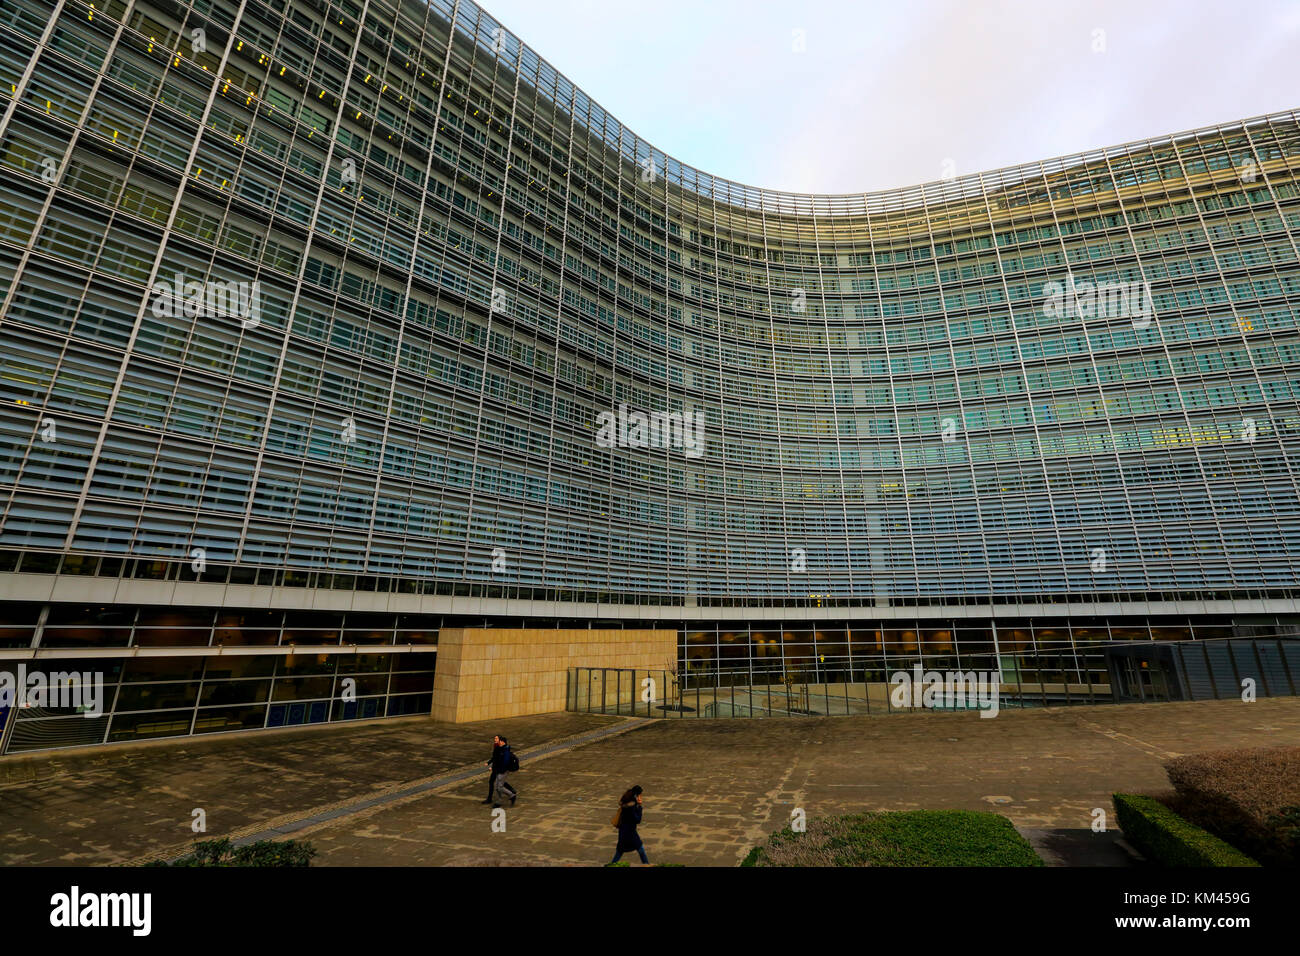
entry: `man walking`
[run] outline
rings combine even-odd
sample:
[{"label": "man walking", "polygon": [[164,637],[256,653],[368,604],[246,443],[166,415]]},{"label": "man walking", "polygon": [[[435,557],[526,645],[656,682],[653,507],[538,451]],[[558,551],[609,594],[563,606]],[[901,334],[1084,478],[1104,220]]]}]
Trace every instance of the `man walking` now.
[{"label": "man walking", "polygon": [[493,748],[489,759],[486,763],[490,768],[490,774],[487,798],[481,802],[486,805],[494,802],[498,776],[497,755],[503,743],[502,738],[497,734],[493,739]]},{"label": "man walking", "polygon": [[493,762],[493,780],[495,781],[492,802],[493,809],[500,808],[503,795],[509,798],[512,807],[517,799],[517,791],[508,782],[509,774],[519,766],[510,749],[507,738],[499,735],[496,739],[500,744],[494,749]]}]

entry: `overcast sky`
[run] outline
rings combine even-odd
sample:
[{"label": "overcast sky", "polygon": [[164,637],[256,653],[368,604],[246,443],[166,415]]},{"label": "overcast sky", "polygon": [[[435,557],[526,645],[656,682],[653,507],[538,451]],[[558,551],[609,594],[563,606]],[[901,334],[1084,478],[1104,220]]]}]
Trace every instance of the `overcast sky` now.
[{"label": "overcast sky", "polygon": [[[1056,0],[784,0],[481,0],[483,7],[637,134],[690,166],[747,184],[803,192],[840,193],[908,186],[944,177],[946,160],[956,175],[1052,157],[1300,106],[1300,0],[1098,0],[1087,4]],[[798,53],[796,31],[801,31],[805,49]]]}]

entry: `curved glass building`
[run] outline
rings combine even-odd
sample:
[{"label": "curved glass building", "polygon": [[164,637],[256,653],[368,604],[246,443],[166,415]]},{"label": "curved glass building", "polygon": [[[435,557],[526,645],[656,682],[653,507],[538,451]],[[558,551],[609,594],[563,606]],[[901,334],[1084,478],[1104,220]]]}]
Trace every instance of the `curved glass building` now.
[{"label": "curved glass building", "polygon": [[[1300,583],[1300,114],[1285,113],[894,191],[830,197],[749,188],[688,167],[638,138],[473,2],[449,0],[11,0],[0,14],[0,584],[9,659],[93,651],[158,694],[105,717],[100,740],[427,711],[438,629],[446,625],[657,624],[677,629],[686,666],[883,661],[890,655],[1035,652],[1124,639],[1221,636],[1290,627]],[[387,648],[366,658],[370,711],[334,700],[347,645]],[[45,714],[8,723],[9,748],[70,743]],[[248,660],[211,674],[196,645]],[[292,647],[326,647],[308,675]]]}]

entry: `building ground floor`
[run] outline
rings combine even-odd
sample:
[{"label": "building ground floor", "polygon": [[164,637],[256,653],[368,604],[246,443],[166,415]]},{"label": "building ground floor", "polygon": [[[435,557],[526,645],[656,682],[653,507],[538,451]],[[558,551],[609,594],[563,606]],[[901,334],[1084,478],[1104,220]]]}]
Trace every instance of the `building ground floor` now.
[{"label": "building ground floor", "polygon": [[[764,609],[762,618],[703,618],[706,609],[654,618],[575,606],[572,616],[284,606],[250,588],[263,606],[238,606],[236,593],[214,607],[170,595],[168,604],[126,600],[78,601],[65,591],[44,600],[6,600],[0,588],[0,754],[151,739],[429,714],[442,721],[465,722],[570,709],[599,710],[608,705],[611,683],[615,705],[644,703],[651,716],[684,716],[693,698],[695,716],[753,716],[871,712],[874,686],[886,689],[892,673],[970,671],[997,674],[1007,706],[1233,695],[1248,678],[1262,697],[1294,694],[1300,683],[1300,615],[1289,607],[1077,613],[1081,608],[971,608],[944,616],[942,608],[896,609],[870,617],[831,617]],[[1152,648],[1190,644],[1203,650],[1157,653]]]}]

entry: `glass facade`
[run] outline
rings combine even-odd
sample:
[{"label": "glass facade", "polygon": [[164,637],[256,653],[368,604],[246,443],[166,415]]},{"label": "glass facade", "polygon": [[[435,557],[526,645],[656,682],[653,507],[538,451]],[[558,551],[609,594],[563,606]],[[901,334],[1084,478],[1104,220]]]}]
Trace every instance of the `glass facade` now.
[{"label": "glass facade", "polygon": [[140,740],[151,738],[316,724],[335,721],[427,714],[431,706],[432,658],[428,655],[379,653],[349,656],[310,653],[289,656],[133,657],[128,660],[97,658],[60,658],[44,662],[46,673],[96,674],[102,678],[101,716],[90,716],[62,707],[34,706],[16,710],[13,728],[5,753]]},{"label": "glass facade", "polygon": [[[663,718],[801,716],[858,716],[910,711],[919,704],[891,695],[898,674],[934,672],[954,683],[966,674],[997,674],[998,686],[987,685],[984,706],[996,696],[1000,709],[1111,702],[1159,702],[1173,700],[1240,699],[1244,681],[1252,680],[1258,696],[1293,696],[1300,692],[1300,640],[1293,638],[1215,638],[1206,629],[1193,640],[1153,642],[1131,624],[1125,638],[1104,644],[1090,643],[1090,634],[1068,643],[1070,627],[1058,621],[1051,636],[1031,652],[1023,649],[1031,627],[1003,628],[1005,640],[998,655],[990,632],[966,634],[964,647],[950,629],[856,631],[846,634],[814,632],[819,647],[832,653],[778,660],[778,648],[766,660],[740,657],[717,662],[717,667],[700,667],[701,658],[688,658],[685,669],[660,670],[578,667],[569,669],[566,689],[568,710]],[[937,709],[981,709],[980,702],[963,694],[961,707],[937,705]],[[648,700],[641,690],[653,685],[657,694]]]},{"label": "glass facade", "polygon": [[[1291,600],[1300,584],[1300,376],[1300,113],[1286,113],[896,191],[836,196],[777,193],[715,178],[655,151],[473,3],[413,0],[6,0],[0,29],[0,572],[294,588],[505,601],[503,613],[536,614],[526,602],[581,606],[620,621],[641,604],[688,630],[723,607],[828,608],[867,622],[887,608],[1190,600]],[[600,438],[603,415],[694,420],[698,444]]]}]

